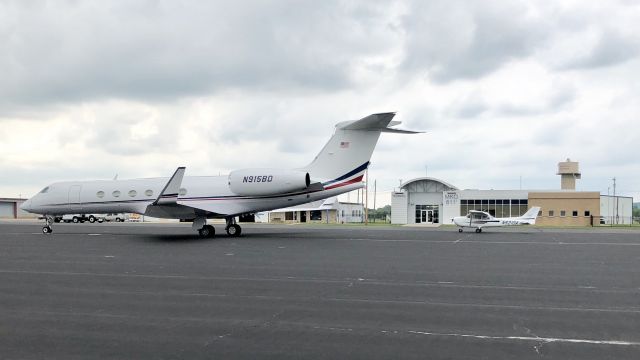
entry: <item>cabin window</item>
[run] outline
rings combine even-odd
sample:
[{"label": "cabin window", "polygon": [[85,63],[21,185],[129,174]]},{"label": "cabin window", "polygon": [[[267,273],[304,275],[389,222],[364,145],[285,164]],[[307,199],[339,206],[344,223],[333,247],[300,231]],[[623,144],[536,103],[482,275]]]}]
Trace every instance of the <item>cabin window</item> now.
[{"label": "cabin window", "polygon": [[121,193],[119,190],[116,190],[112,192],[113,197],[120,197]]},{"label": "cabin window", "polygon": [[149,189],[145,191],[145,195],[148,196],[148,197],[153,196],[153,191]]},{"label": "cabin window", "polygon": [[103,191],[98,191],[96,194],[97,197],[99,198],[103,198],[105,196],[105,192]]},{"label": "cabin window", "polygon": [[129,196],[131,197],[135,197],[137,194],[138,193],[134,190],[130,190],[128,193]]},{"label": "cabin window", "polygon": [[185,188],[180,188],[179,191],[179,195],[181,196],[185,196],[187,193],[187,189]]}]

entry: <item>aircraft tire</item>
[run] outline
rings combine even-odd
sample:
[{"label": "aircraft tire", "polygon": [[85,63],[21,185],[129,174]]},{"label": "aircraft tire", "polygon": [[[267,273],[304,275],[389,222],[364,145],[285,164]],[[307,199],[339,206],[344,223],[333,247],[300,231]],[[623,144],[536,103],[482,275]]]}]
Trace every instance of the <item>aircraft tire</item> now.
[{"label": "aircraft tire", "polygon": [[78,223],[80,221],[78,217],[74,216],[72,219],[73,224],[74,223]]},{"label": "aircraft tire", "polygon": [[461,229],[460,227],[458,230],[459,233],[462,233],[463,231],[462,227]]},{"label": "aircraft tire", "polygon": [[200,229],[198,231],[199,235],[204,238],[208,237],[213,238],[215,235],[215,228],[211,225],[205,225]]},{"label": "aircraft tire", "polygon": [[94,223],[96,220],[97,219],[93,216],[91,216],[90,215],[89,220],[90,223]]},{"label": "aircraft tire", "polygon": [[42,232],[45,234],[51,234],[52,232],[52,228],[49,226],[45,226],[42,228]]},{"label": "aircraft tire", "polygon": [[234,237],[239,237],[241,234],[241,228],[239,225],[235,224],[231,224],[230,226],[226,228],[226,231],[229,236]]},{"label": "aircraft tire", "polygon": [[477,233],[481,233],[482,229],[478,228],[474,231]]}]

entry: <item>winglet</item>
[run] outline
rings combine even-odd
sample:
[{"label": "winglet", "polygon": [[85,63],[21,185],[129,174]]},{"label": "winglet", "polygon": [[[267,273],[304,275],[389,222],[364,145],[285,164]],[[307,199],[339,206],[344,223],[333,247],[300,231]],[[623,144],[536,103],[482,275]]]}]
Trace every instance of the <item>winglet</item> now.
[{"label": "winglet", "polygon": [[176,204],[177,202],[178,194],[185,171],[185,167],[178,167],[163,189],[159,196],[153,204],[154,205],[161,205]]}]

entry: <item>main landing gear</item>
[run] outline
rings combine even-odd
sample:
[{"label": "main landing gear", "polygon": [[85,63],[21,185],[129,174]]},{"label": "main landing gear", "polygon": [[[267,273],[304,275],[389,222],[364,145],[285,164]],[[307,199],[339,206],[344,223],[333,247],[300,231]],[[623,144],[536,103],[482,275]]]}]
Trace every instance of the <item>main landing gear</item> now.
[{"label": "main landing gear", "polygon": [[215,235],[215,228],[211,225],[206,224],[206,218],[204,217],[199,217],[193,220],[192,227],[193,229],[197,229],[199,236],[203,238],[207,238],[208,237],[213,238]]},{"label": "main landing gear", "polygon": [[[193,221],[192,228],[197,230],[200,237],[207,238],[207,237],[212,238],[215,236],[215,228],[211,225],[206,224],[206,218],[202,217],[197,218]],[[225,229],[228,236],[233,237],[239,237],[241,234],[241,228],[237,223],[236,225],[235,217],[227,217],[226,220],[226,224]]]},{"label": "main landing gear", "polygon": [[226,218],[226,227],[225,229],[228,235],[232,237],[239,237],[241,234],[241,227],[236,223],[235,218],[236,217],[230,217]]},{"label": "main landing gear", "polygon": [[481,233],[482,232],[482,228],[476,228],[475,231],[477,233]]},{"label": "main landing gear", "polygon": [[51,226],[54,222],[54,217],[52,216],[47,216],[49,215],[45,216],[46,225],[42,228],[42,232],[45,234],[51,234],[53,231],[52,226]]}]

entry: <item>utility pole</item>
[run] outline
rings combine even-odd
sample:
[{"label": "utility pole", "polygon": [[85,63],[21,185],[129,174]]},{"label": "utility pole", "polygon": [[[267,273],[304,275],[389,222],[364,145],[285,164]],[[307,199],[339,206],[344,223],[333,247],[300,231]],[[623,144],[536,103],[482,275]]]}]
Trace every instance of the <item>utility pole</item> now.
[{"label": "utility pole", "polygon": [[615,209],[614,214],[615,219],[615,223],[618,224],[618,200],[616,196],[616,179],[615,177],[611,180],[613,180],[613,192]]},{"label": "utility pole", "polygon": [[369,195],[368,190],[368,167],[365,171],[365,176],[366,174],[365,181],[365,192],[366,196],[365,201],[365,225],[368,225],[368,199]]},{"label": "utility pole", "polygon": [[[377,186],[376,181],[378,180],[374,180],[374,191],[373,208],[375,212],[376,210],[376,215],[377,213],[376,202]],[[375,215],[374,217],[374,223],[375,221]]]}]

